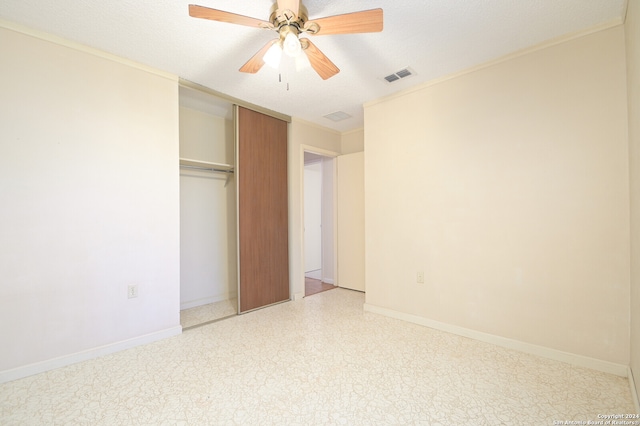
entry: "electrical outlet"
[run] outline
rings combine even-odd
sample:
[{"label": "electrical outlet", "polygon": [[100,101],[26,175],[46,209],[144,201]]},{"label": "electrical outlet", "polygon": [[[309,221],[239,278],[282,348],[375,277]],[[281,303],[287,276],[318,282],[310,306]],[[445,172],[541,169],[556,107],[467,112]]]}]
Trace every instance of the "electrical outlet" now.
[{"label": "electrical outlet", "polygon": [[416,282],[421,284],[424,283],[424,272],[418,270],[416,278]]},{"label": "electrical outlet", "polygon": [[128,297],[129,299],[138,297],[138,286],[136,285],[129,285],[128,288]]}]

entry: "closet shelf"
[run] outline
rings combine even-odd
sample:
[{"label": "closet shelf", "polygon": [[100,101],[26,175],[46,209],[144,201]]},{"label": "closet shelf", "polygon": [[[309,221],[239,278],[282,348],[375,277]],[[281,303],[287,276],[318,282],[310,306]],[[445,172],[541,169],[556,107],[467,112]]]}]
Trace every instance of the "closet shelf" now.
[{"label": "closet shelf", "polygon": [[200,170],[228,173],[234,173],[234,166],[229,164],[210,162],[190,159],[184,158],[180,158],[179,161],[180,166],[182,167],[194,169],[202,169]]}]

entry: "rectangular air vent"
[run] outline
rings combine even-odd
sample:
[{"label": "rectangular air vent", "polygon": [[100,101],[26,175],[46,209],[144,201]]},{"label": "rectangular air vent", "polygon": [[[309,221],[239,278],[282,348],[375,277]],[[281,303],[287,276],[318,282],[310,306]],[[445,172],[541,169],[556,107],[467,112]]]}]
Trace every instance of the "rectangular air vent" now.
[{"label": "rectangular air vent", "polygon": [[412,76],[416,74],[415,71],[408,67],[405,68],[400,70],[392,74],[385,76],[384,78],[388,83],[392,83],[401,79],[403,79]]},{"label": "rectangular air vent", "polygon": [[341,121],[352,117],[352,116],[342,111],[338,111],[324,116],[326,118],[331,120],[335,122]]},{"label": "rectangular air vent", "polygon": [[406,68],[395,73],[401,78],[405,78],[410,76],[414,74],[408,69]]}]

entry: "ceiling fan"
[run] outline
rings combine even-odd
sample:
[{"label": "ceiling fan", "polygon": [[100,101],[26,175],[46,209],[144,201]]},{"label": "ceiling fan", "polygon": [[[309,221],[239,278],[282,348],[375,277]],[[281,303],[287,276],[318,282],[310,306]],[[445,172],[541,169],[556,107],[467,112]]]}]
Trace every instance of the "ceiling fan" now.
[{"label": "ceiling fan", "polygon": [[267,21],[197,5],[189,5],[189,15],[193,17],[218,21],[276,31],[280,36],[270,41],[264,46],[240,68],[240,72],[253,73],[258,72],[266,62],[276,67],[279,63],[282,52],[292,57],[300,59],[304,52],[310,64],[324,81],[341,71],[306,37],[300,38],[300,34],[321,35],[379,32],[383,30],[383,9],[374,9],[309,20],[306,8],[301,4],[301,0],[277,0],[271,9],[269,21]]}]

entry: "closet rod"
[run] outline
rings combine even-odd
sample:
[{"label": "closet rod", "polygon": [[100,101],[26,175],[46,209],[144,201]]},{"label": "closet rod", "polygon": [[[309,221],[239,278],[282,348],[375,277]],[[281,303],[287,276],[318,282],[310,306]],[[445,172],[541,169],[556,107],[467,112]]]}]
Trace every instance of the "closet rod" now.
[{"label": "closet rod", "polygon": [[195,169],[196,170],[209,171],[222,173],[231,174],[235,172],[233,170],[229,170],[213,168],[195,166],[187,165],[180,165],[181,168]]}]

